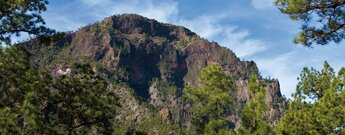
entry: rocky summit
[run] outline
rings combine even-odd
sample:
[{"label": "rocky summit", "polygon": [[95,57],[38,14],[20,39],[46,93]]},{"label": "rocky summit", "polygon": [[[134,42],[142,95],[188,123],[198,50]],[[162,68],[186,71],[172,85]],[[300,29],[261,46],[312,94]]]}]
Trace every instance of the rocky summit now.
[{"label": "rocky summit", "polygon": [[[241,111],[246,103],[250,101],[251,97],[248,91],[248,83],[251,75],[255,75],[259,76],[259,70],[254,61],[242,61],[229,49],[221,46],[216,42],[211,42],[199,36],[195,33],[184,27],[163,23],[134,14],[125,14],[108,17],[101,21],[81,28],[74,32],[69,32],[60,39],[45,45],[42,45],[34,39],[20,44],[27,48],[31,53],[30,61],[33,67],[38,70],[48,70],[52,76],[56,76],[60,74],[68,74],[73,72],[72,65],[76,63],[82,63],[89,62],[96,66],[94,70],[105,75],[109,81],[108,85],[108,89],[113,89],[119,97],[121,107],[117,116],[118,124],[125,129],[129,127],[138,127],[151,126],[146,123],[159,123],[163,122],[178,125],[187,126],[190,121],[193,114],[190,104],[184,103],[182,97],[184,93],[183,89],[185,85],[192,84],[197,85],[198,78],[202,69],[209,65],[215,64],[219,64],[224,72],[235,80],[237,90],[231,93],[236,104],[236,111],[228,113],[228,115],[224,118],[228,121],[231,128],[236,129],[240,127],[240,119]],[[267,112],[270,124],[275,125],[286,109],[286,100],[281,94],[278,80],[259,77],[259,83],[266,89],[265,102],[269,108]],[[161,116],[151,121],[147,120],[153,116]],[[154,131],[161,129],[157,127],[152,127]],[[178,131],[168,131],[174,133]]]}]

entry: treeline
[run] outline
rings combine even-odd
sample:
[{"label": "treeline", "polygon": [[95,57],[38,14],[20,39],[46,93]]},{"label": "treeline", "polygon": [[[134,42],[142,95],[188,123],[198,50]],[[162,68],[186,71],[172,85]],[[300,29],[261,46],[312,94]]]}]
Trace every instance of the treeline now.
[{"label": "treeline", "polygon": [[113,132],[114,128],[114,118],[116,115],[116,108],[119,107],[115,93],[108,88],[109,85],[106,78],[94,71],[90,64],[77,64],[72,67],[74,70],[68,74],[57,74],[57,76],[53,76],[47,71],[37,72],[30,66],[29,59],[29,54],[25,49],[14,46],[12,47],[0,50],[0,134],[79,134],[96,133],[109,134]]},{"label": "treeline", "polygon": [[304,68],[298,80],[299,80],[297,87],[292,99],[288,101],[288,108],[276,127],[271,126],[268,121],[268,117],[265,113],[268,109],[264,101],[265,93],[265,89],[258,83],[256,75],[251,77],[248,88],[252,99],[244,108],[241,113],[241,127],[236,131],[228,128],[227,122],[224,117],[228,111],[232,111],[231,103],[232,99],[227,90],[237,90],[233,86],[232,80],[223,73],[220,66],[216,65],[209,66],[202,71],[199,81],[200,85],[198,87],[190,86],[186,87],[184,96],[193,103],[193,110],[195,114],[193,117],[191,128],[196,128],[192,134],[236,134],[253,135],[251,134],[264,135],[273,134],[286,135],[290,134],[293,135],[336,134],[340,135],[345,134],[345,94],[344,90],[345,80],[345,68],[341,68],[337,75],[332,67],[325,61],[324,67],[321,71],[311,68]]},{"label": "treeline", "polygon": [[153,114],[143,122],[150,123],[142,126],[140,130],[134,128],[126,129],[122,132],[123,125],[117,124],[116,116],[120,106],[114,88],[109,87],[111,82],[102,74],[98,73],[91,64],[76,64],[71,67],[69,72],[56,73],[52,74],[51,71],[45,70],[38,72],[31,67],[29,61],[30,53],[24,49],[16,46],[0,49],[0,134],[7,134],[116,134],[120,133],[131,134],[150,134],[147,130],[161,130],[157,128],[157,124],[162,123],[158,127],[164,129],[164,133],[181,134],[256,134],[260,135],[273,134],[345,134],[345,94],[344,90],[345,80],[345,67],[337,73],[325,62],[324,67],[321,71],[311,68],[305,68],[300,75],[298,84],[292,98],[288,103],[288,108],[276,126],[269,125],[267,112],[268,108],[264,102],[265,90],[260,84],[256,76],[251,76],[248,87],[251,99],[241,112],[241,127],[235,130],[229,126],[229,120],[225,118],[229,113],[234,112],[235,105],[230,91],[237,91],[233,79],[225,74],[219,65],[211,65],[202,70],[197,85],[185,85],[183,97],[184,103],[192,105],[193,116],[189,126],[174,125],[170,126],[157,114]]}]

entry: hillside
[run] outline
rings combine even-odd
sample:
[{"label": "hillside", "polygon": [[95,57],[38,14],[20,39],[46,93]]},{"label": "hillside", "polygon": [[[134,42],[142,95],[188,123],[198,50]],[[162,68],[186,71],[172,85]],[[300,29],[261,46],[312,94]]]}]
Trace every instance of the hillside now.
[{"label": "hillside", "polygon": [[[239,117],[244,106],[250,99],[248,88],[249,77],[252,75],[260,76],[259,71],[254,61],[242,61],[229,49],[221,46],[215,42],[211,42],[199,36],[185,27],[162,23],[134,14],[125,14],[108,17],[99,22],[80,28],[78,31],[69,33],[57,42],[51,42],[50,45],[41,45],[35,40],[28,41],[20,45],[29,49],[32,54],[30,60],[33,67],[38,70],[44,70],[48,69],[53,76],[64,72],[68,73],[73,64],[78,63],[90,62],[96,66],[96,71],[106,75],[109,81],[109,88],[115,90],[120,99],[121,106],[119,115],[117,117],[121,126],[125,128],[135,125],[145,128],[144,125],[148,118],[155,114],[161,115],[155,122],[165,121],[172,124],[188,126],[192,113],[189,104],[185,104],[182,99],[183,91],[183,87],[188,84],[195,84],[202,69],[209,65],[216,64],[221,65],[223,71],[234,79],[238,90],[232,94],[237,105],[236,111],[230,113],[226,118],[229,122],[229,126],[236,129],[240,126],[240,119]],[[265,102],[269,108],[268,114],[270,123],[275,125],[286,109],[286,102],[280,92],[279,80],[274,80],[260,78],[259,82],[266,89]]]}]

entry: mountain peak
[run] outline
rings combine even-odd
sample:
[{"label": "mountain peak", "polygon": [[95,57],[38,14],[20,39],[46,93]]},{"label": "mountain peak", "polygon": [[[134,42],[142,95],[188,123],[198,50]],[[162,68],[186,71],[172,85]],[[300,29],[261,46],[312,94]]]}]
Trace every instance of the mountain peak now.
[{"label": "mountain peak", "polygon": [[145,34],[149,36],[155,36],[164,37],[170,40],[179,40],[184,39],[187,37],[197,36],[195,33],[186,28],[182,26],[178,26],[166,23],[162,23],[157,21],[156,20],[147,18],[140,15],[134,14],[122,14],[120,15],[114,15],[110,17],[104,19],[100,24],[104,23],[111,24],[112,24],[113,29],[116,29],[121,31],[121,33],[128,34]]},{"label": "mountain peak", "polygon": [[[123,14],[109,17],[100,22],[81,28],[77,32],[69,34],[64,38],[50,46],[39,46],[30,48],[32,55],[32,62],[35,67],[40,68],[49,66],[53,68],[57,65],[67,66],[80,62],[93,62],[100,67],[99,71],[107,75],[109,79],[124,83],[134,90],[135,96],[149,101],[155,108],[167,108],[175,116],[186,113],[183,105],[180,100],[183,87],[187,84],[196,84],[202,69],[209,65],[215,64],[219,64],[224,72],[235,80],[239,91],[233,93],[240,103],[248,101],[250,97],[248,94],[248,78],[252,75],[259,75],[259,71],[254,61],[242,61],[228,48],[222,47],[215,42],[210,42],[198,36],[198,35],[184,27],[160,22],[135,14]],[[282,98],[280,92],[279,81],[261,80],[267,89],[266,100],[267,104],[272,104]],[[279,108],[269,113],[273,116],[281,114]],[[183,115],[180,119],[189,119],[190,115]],[[240,121],[233,120],[237,127]],[[28,42],[29,46],[34,46],[33,43]],[[173,119],[178,120],[174,116]]]}]

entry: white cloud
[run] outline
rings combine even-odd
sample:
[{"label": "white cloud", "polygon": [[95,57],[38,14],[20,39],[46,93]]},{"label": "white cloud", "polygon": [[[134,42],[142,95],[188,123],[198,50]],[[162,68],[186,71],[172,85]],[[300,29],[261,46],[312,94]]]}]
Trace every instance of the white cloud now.
[{"label": "white cloud", "polygon": [[[182,25],[190,29],[206,39],[217,41],[222,45],[231,49],[235,52],[238,57],[247,57],[263,51],[266,49],[265,45],[262,41],[250,37],[250,32],[247,30],[239,28],[235,26],[225,25],[220,22],[230,16],[220,13],[216,15],[212,14],[208,15],[202,15],[189,19],[185,19],[179,16],[178,2],[170,0],[159,1],[157,0],[149,0],[145,1],[139,0],[114,1],[110,0],[80,0],[76,2],[79,4],[70,8],[69,5],[63,5],[63,7],[59,7],[49,8],[50,10],[45,16],[48,25],[51,27],[62,31],[73,30],[93,22],[99,21],[106,17],[117,14],[128,13],[135,13],[149,18],[159,20],[157,21]],[[66,8],[78,9],[71,12],[63,12],[66,11],[71,11],[71,9],[62,11],[60,10]]]},{"label": "white cloud", "polygon": [[251,3],[252,6],[257,9],[264,9],[273,8],[274,6],[274,0],[252,0]]},{"label": "white cloud", "polygon": [[227,47],[235,52],[237,56],[242,58],[250,56],[266,50],[266,48],[265,44],[261,41],[250,37],[250,33],[249,31],[245,29],[241,29],[235,26],[232,26],[221,24],[221,21],[227,16],[223,15],[214,16],[210,15],[203,15],[190,20],[185,20],[181,19],[176,23],[182,25],[190,29],[198,34],[203,37],[207,39],[216,41],[220,43],[220,45]]},{"label": "white cloud", "polygon": [[110,3],[110,0],[80,0],[78,1],[86,5],[92,6],[104,4],[106,5],[109,1]]},{"label": "white cloud", "polygon": [[94,22],[99,21],[103,19],[112,15],[127,13],[133,13],[137,14],[153,19],[163,22],[168,22],[175,19],[178,13],[178,3],[173,1],[158,1],[150,0],[146,1],[138,0],[124,0],[120,1],[104,0],[77,0],[79,1],[74,1],[69,5],[53,5],[56,7],[48,7],[49,10],[43,14],[48,26],[55,29],[62,31],[71,31],[76,30],[81,27]]},{"label": "white cloud", "polygon": [[238,28],[234,27],[226,27],[224,30],[223,36],[224,35],[226,36],[219,40],[223,45],[231,49],[235,52],[237,56],[243,58],[243,57],[247,57],[261,52],[265,51],[267,48],[264,42],[258,39],[250,38],[250,34],[248,30],[242,30]]},{"label": "white cloud", "polygon": [[[177,16],[178,10],[178,3],[173,1],[158,1],[150,0],[146,1],[138,0],[118,1],[102,0],[95,0],[97,1],[89,0],[85,0],[87,1],[82,0],[81,2],[85,5],[88,5],[89,9],[92,14],[91,16],[102,19],[103,18],[116,14],[129,13],[133,13],[145,16],[146,17],[153,19],[155,19],[162,22],[166,22],[173,17]],[[89,1],[93,1],[94,2],[89,2]]]},{"label": "white cloud", "polygon": [[189,29],[201,36],[208,39],[213,38],[219,35],[223,30],[221,25],[218,23],[225,17],[220,15],[216,16],[207,15],[203,15],[203,16],[196,17],[192,19],[187,20],[185,19],[180,19],[176,21],[176,23],[188,28]]},{"label": "white cloud", "polygon": [[[316,70],[321,70],[325,60],[334,68],[336,72],[343,66],[344,66],[343,61],[343,53],[338,52],[345,49],[345,44],[340,45],[338,46],[334,44],[329,44],[329,46],[316,47],[312,49],[298,46],[294,47],[292,50],[284,52],[284,53],[276,55],[271,55],[266,57],[262,57],[256,56],[253,59],[257,64],[261,72],[264,77],[270,76],[274,78],[278,78],[280,82],[281,90],[282,94],[289,98],[290,98],[292,93],[296,91],[296,86],[298,82],[297,78],[305,66],[306,67],[312,67],[318,69]],[[268,52],[272,52],[275,50],[268,50]],[[294,44],[289,44],[292,46]]]},{"label": "white cloud", "polygon": [[75,18],[71,15],[66,16],[62,16],[58,14],[48,14],[48,16],[46,20],[47,24],[50,28],[56,29],[60,31],[71,31],[76,30],[82,26],[87,24],[89,23],[87,23]]},{"label": "white cloud", "polygon": [[257,59],[255,61],[257,64],[263,76],[266,77],[278,78],[280,85],[282,94],[289,98],[290,98],[291,95],[295,90],[297,82],[297,78],[299,74],[303,67],[303,65],[300,65],[295,59],[298,53],[294,52],[286,52],[288,53],[281,54],[272,58],[272,57]]}]

